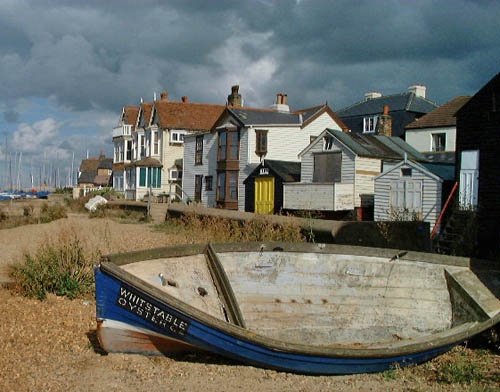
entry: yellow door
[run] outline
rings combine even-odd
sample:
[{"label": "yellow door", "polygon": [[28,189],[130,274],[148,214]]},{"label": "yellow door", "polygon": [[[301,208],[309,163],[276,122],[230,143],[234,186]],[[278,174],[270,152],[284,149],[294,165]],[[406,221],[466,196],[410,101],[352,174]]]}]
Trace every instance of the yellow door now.
[{"label": "yellow door", "polygon": [[272,214],[274,211],[274,177],[259,177],[255,179],[255,212],[261,214]]}]

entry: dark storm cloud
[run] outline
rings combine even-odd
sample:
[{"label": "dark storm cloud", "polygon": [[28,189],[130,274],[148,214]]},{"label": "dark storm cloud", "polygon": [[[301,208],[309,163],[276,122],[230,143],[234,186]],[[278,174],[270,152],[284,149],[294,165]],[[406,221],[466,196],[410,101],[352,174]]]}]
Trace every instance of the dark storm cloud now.
[{"label": "dark storm cloud", "polygon": [[19,120],[19,114],[17,111],[10,109],[3,113],[3,115],[5,122],[10,123],[17,123]]},{"label": "dark storm cloud", "polygon": [[497,16],[500,12],[499,2],[444,1],[255,1],[105,1],[16,1],[12,0],[0,3],[0,25],[3,35],[0,45],[0,82],[3,96],[12,99],[24,97],[50,97],[59,104],[75,110],[118,110],[124,104],[137,103],[141,96],[150,101],[154,92],[166,88],[174,99],[187,94],[194,101],[224,102],[231,84],[239,83],[246,102],[256,105],[269,105],[277,91],[285,91],[294,107],[308,106],[328,101],[337,109],[362,98],[363,93],[370,90],[392,93],[403,91],[413,83],[427,84],[429,98],[441,103],[456,95],[473,93],[499,70],[500,54]]}]

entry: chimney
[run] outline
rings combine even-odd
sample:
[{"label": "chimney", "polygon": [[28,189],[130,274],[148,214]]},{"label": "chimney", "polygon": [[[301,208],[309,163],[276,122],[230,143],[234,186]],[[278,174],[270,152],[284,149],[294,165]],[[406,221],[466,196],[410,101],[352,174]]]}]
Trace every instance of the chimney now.
[{"label": "chimney", "polygon": [[289,113],[290,109],[288,103],[287,94],[279,93],[277,93],[276,98],[276,102],[270,108],[279,112]]},{"label": "chimney", "polygon": [[183,103],[189,103],[189,99],[188,96],[183,96],[181,99]]},{"label": "chimney", "polygon": [[425,98],[426,98],[426,86],[420,85],[413,85],[408,87],[408,91],[414,94],[415,94],[416,97]]},{"label": "chimney", "polygon": [[242,105],[242,98],[240,93],[239,95],[239,86],[234,84],[231,88],[231,93],[227,98],[227,102],[228,106],[239,107],[243,106]]},{"label": "chimney", "polygon": [[164,102],[168,101],[168,92],[164,90],[165,91],[161,92],[160,97],[160,101]]},{"label": "chimney", "polygon": [[376,134],[386,136],[392,136],[392,118],[389,113],[389,109],[390,109],[388,105],[384,105],[383,112],[383,114],[379,116],[376,127]]},{"label": "chimney", "polygon": [[379,92],[368,92],[364,94],[364,99],[365,101],[382,97],[382,94]]}]

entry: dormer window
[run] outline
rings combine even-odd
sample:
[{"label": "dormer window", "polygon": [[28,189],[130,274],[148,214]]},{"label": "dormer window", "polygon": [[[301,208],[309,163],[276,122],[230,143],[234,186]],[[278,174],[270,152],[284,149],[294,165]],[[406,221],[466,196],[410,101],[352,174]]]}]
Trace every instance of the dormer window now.
[{"label": "dormer window", "polygon": [[185,131],[179,130],[171,130],[170,133],[170,143],[175,144],[183,144],[184,142],[184,136],[186,133]]},{"label": "dormer window", "polygon": [[374,133],[376,128],[378,117],[379,116],[368,116],[363,118],[363,133]]}]

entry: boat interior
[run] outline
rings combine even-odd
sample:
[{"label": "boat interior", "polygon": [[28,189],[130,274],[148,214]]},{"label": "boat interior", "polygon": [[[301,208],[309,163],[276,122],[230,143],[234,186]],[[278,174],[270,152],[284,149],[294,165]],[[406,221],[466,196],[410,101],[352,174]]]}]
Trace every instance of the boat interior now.
[{"label": "boat interior", "polygon": [[467,265],[454,265],[447,258],[443,264],[439,259],[427,262],[406,253],[387,250],[361,252],[353,247],[346,248],[336,247],[334,253],[318,246],[311,251],[288,250],[285,246],[263,245],[248,250],[228,249],[210,245],[202,252],[191,254],[178,254],[171,257],[155,256],[146,260],[123,263],[120,267],[127,272],[185,304],[187,309],[193,308],[223,322],[238,326],[263,337],[287,343],[321,347],[345,346],[384,347],[421,341],[429,337],[443,335],[452,328],[467,328],[474,324],[495,316],[500,311],[500,302]]}]

